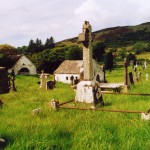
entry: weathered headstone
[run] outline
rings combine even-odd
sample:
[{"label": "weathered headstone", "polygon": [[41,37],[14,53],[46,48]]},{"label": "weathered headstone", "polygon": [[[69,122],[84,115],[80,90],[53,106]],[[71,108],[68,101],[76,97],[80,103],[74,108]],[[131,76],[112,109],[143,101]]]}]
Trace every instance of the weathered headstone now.
[{"label": "weathered headstone", "polygon": [[146,73],[146,81],[148,81],[149,75],[150,74]]},{"label": "weathered headstone", "polygon": [[50,90],[54,88],[55,84],[54,86],[54,81],[47,81],[46,84],[46,90]]},{"label": "weathered headstone", "polygon": [[73,75],[70,77],[71,83],[72,86],[74,83],[74,77]]},{"label": "weathered headstone", "polygon": [[79,81],[78,77],[75,77],[74,81],[74,85],[76,85],[80,82]]},{"label": "weathered headstone", "polygon": [[104,78],[103,82],[106,83],[107,81],[106,82],[106,77],[105,73],[106,75],[105,66],[103,66],[102,70],[104,73]]},{"label": "weathered headstone", "polygon": [[135,73],[137,70],[137,68],[135,64],[133,70]]},{"label": "weathered headstone", "polygon": [[6,72],[5,67],[0,67],[0,94],[8,93],[9,91],[8,79],[7,70]]},{"label": "weathered headstone", "polygon": [[142,74],[140,70],[138,73],[138,80],[140,80]]},{"label": "weathered headstone", "polygon": [[41,113],[42,109],[43,108],[37,108],[33,110],[32,111],[32,115],[34,116],[40,113]]},{"label": "weathered headstone", "polygon": [[127,92],[129,88],[129,85],[128,82],[129,84],[128,79],[128,63],[127,58],[124,58],[124,92]]},{"label": "weathered headstone", "polygon": [[132,72],[129,72],[129,79],[131,84],[135,84],[134,83]]},{"label": "weathered headstone", "polygon": [[145,59],[144,66],[145,70],[147,67],[147,63]]},{"label": "weathered headstone", "polygon": [[5,139],[4,139],[0,137],[0,149],[2,149],[3,150],[6,145],[6,143]]},{"label": "weathered headstone", "polygon": [[45,75],[43,70],[41,71],[40,80],[40,88],[46,88],[46,77],[48,76]]},{"label": "weathered headstone", "polygon": [[141,119],[146,121],[150,121],[150,115],[149,111],[146,113],[141,113]]},{"label": "weathered headstone", "polygon": [[14,69],[12,69],[11,74],[11,78],[10,76],[11,83],[10,90],[15,91],[16,93],[17,90],[15,84],[15,76]]},{"label": "weathered headstone", "polygon": [[51,100],[50,105],[51,103],[51,108],[58,110],[59,108],[59,101],[57,100],[53,100],[55,99]]},{"label": "weathered headstone", "polygon": [[126,85],[127,87],[128,83],[128,69],[127,66],[128,68],[128,63],[126,58],[124,58],[124,85]]},{"label": "weathered headstone", "polygon": [[102,105],[105,103],[103,102],[102,104],[102,98],[100,102],[99,98],[103,95],[101,95],[101,90],[97,82],[93,80],[94,78],[93,64],[92,59],[92,30],[91,26],[88,21],[84,21],[86,22],[83,25],[82,31],[83,31],[80,35],[79,33],[78,41],[81,42],[82,42],[83,48],[83,69],[84,73],[83,80],[78,83],[77,86],[75,99],[76,101],[81,102],[92,103],[97,104],[97,102]]}]

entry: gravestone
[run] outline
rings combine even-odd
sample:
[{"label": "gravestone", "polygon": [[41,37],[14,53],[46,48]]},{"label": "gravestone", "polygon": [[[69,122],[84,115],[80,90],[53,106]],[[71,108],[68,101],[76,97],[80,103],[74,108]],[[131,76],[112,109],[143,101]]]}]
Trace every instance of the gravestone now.
[{"label": "gravestone", "polygon": [[[97,101],[100,105],[104,105],[104,103],[102,99],[100,101],[100,97],[102,97],[101,93],[101,89],[100,88],[99,83],[93,80],[94,78],[93,64],[92,59],[92,28],[88,21],[85,21],[83,25],[82,31],[83,31],[80,35],[79,33],[78,41],[82,43],[83,47],[83,68],[81,71],[83,70],[83,80],[81,81],[77,84],[75,100],[79,102],[92,103],[97,104]],[[81,79],[81,76],[80,77]]]},{"label": "gravestone", "polygon": [[148,68],[147,67],[147,63],[145,59],[144,65],[144,69]]},{"label": "gravestone", "polygon": [[73,75],[70,77],[71,83],[72,86],[74,83],[74,77]]},{"label": "gravestone", "polygon": [[46,90],[52,90],[53,89],[55,85],[54,81],[47,81],[46,84]]},{"label": "gravestone", "polygon": [[138,73],[138,80],[142,79],[141,78],[141,76],[142,74],[140,70]]},{"label": "gravestone", "polygon": [[74,85],[76,85],[80,82],[79,81],[78,77],[75,77],[74,81]]},{"label": "gravestone", "polygon": [[146,81],[148,81],[149,75],[150,74],[146,73]]},{"label": "gravestone", "polygon": [[40,80],[40,88],[46,88],[46,80],[47,76],[45,75],[43,70],[41,71]]},{"label": "gravestone", "polygon": [[8,78],[7,71],[6,72],[5,67],[0,67],[0,94],[4,94],[9,92]]},{"label": "gravestone", "polygon": [[6,140],[0,137],[0,149],[3,150],[6,145]]},{"label": "gravestone", "polygon": [[17,92],[15,91],[17,91],[15,84],[15,76],[14,69],[12,69],[11,73],[11,77],[9,78],[11,82],[10,86],[10,90],[13,91]]},{"label": "gravestone", "polygon": [[127,66],[128,68],[128,63],[126,58],[124,58],[124,85],[126,85],[127,87],[128,83],[128,69]]},{"label": "gravestone", "polygon": [[56,110],[60,109],[59,108],[59,101],[57,100],[53,100],[55,99],[51,100],[50,105],[52,106],[50,107]]},{"label": "gravestone", "polygon": [[129,85],[128,82],[129,84],[128,79],[128,63],[127,58],[124,58],[124,92],[127,92],[129,88]]},{"label": "gravestone", "polygon": [[131,84],[135,84],[134,83],[132,72],[129,72],[129,79]]}]

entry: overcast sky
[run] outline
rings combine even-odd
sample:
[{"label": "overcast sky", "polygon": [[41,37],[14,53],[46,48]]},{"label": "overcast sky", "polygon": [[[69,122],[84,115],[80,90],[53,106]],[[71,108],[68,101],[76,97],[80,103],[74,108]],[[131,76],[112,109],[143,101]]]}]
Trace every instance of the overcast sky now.
[{"label": "overcast sky", "polygon": [[55,42],[74,37],[78,35],[82,30],[82,25],[84,20],[88,20],[92,26],[93,31],[99,30],[104,28],[117,26],[136,25],[145,22],[150,22],[150,0],[0,0],[0,44],[4,44],[6,43],[16,47],[20,46],[27,45],[31,39],[36,40],[36,38],[42,39],[43,44],[48,37],[54,36]]}]

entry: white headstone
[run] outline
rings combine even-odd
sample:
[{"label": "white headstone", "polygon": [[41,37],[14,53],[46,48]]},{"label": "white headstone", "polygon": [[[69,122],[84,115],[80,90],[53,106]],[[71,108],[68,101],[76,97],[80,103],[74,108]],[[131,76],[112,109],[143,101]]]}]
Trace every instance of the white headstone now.
[{"label": "white headstone", "polygon": [[145,59],[144,66],[145,70],[147,67],[147,63]]},{"label": "white headstone", "polygon": [[149,75],[150,74],[146,73],[146,81],[148,81]]},{"label": "white headstone", "polygon": [[46,88],[46,79],[47,77],[44,73],[44,71],[40,71],[42,72],[40,76],[40,88]]},{"label": "white headstone", "polygon": [[146,121],[150,120],[150,114],[142,113],[141,114],[141,119],[144,120],[148,120]]}]

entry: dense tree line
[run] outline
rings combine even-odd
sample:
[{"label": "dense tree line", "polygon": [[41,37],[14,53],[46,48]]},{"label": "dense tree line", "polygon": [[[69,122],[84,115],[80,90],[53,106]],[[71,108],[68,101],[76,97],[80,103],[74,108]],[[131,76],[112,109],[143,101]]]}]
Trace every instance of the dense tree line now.
[{"label": "dense tree line", "polygon": [[41,52],[45,50],[46,49],[51,49],[55,47],[55,42],[53,37],[49,37],[51,38],[47,38],[44,44],[42,42],[38,37],[35,41],[32,39],[30,40],[28,46],[18,47],[18,52],[23,54],[32,55],[32,54]]},{"label": "dense tree line", "polygon": [[[56,46],[55,42],[53,37],[52,37],[48,39],[47,38],[45,44],[42,44],[42,42],[40,39],[36,39],[36,41],[32,40],[29,41],[29,45],[25,47],[25,46],[18,48],[18,52],[23,54],[27,55],[36,66],[38,71],[44,70],[46,72],[54,73],[52,72],[59,66],[62,61],[67,60],[81,60],[83,57],[82,47],[76,44],[69,46],[64,45],[58,46]],[[104,43],[99,42],[95,42],[94,44],[93,42],[93,58],[97,60],[98,61],[103,61],[103,56],[105,53],[105,49],[106,47]]]},{"label": "dense tree line", "polygon": [[35,53],[30,56],[29,54],[29,56],[31,60],[36,66],[38,70],[39,71],[44,70],[46,72],[53,73],[53,72],[63,61],[67,59],[70,60],[77,60],[82,59],[82,52],[81,48],[77,45],[72,46],[57,47],[50,49],[46,49],[41,52]]},{"label": "dense tree line", "polygon": [[[54,70],[65,60],[81,60],[83,57],[82,46],[76,44],[69,46],[64,45],[58,46],[56,46],[55,42],[53,37],[48,38],[50,39],[46,39],[45,44],[42,44],[42,41],[39,39],[38,38],[34,41],[35,40],[30,40],[28,46],[26,46],[18,47],[17,49],[9,45],[0,45],[0,65],[3,66],[4,66],[9,63],[9,55],[18,54],[25,54],[36,66],[38,71],[44,70],[46,72],[53,73]],[[97,42],[93,43],[93,58],[97,60],[99,62],[104,60],[105,51],[106,47],[104,43],[102,42]]]}]

